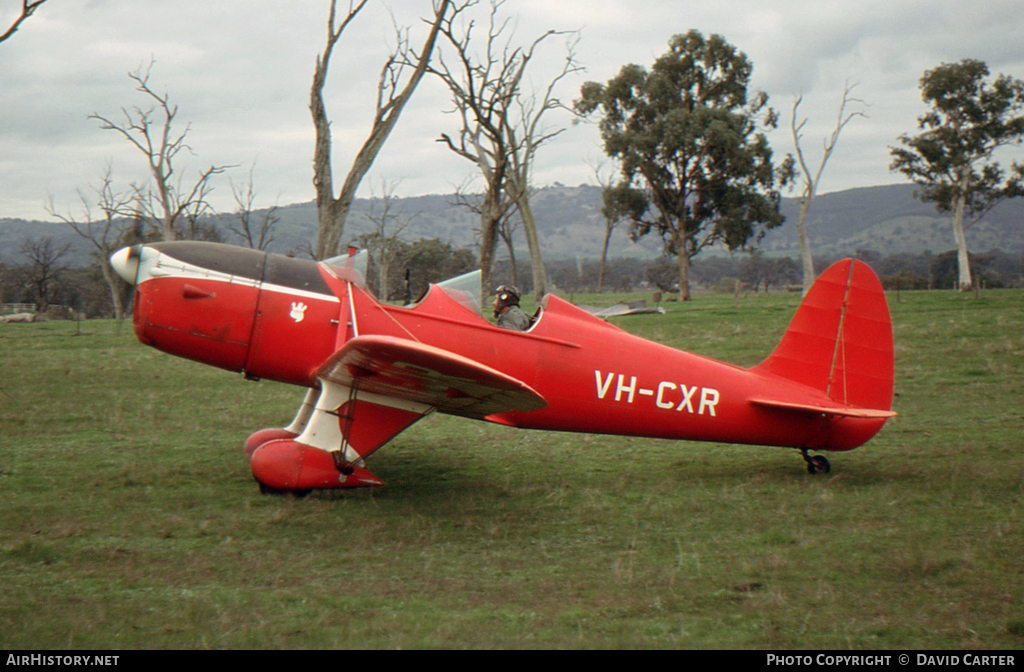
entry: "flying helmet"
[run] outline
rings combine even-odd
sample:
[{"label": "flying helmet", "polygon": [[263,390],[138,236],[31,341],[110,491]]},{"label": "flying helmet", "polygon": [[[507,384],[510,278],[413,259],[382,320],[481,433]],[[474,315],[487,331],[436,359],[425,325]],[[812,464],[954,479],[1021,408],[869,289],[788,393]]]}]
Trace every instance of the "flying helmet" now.
[{"label": "flying helmet", "polygon": [[519,305],[520,296],[519,291],[516,287],[509,285],[501,285],[496,290],[497,298],[499,305],[505,306],[508,305]]}]

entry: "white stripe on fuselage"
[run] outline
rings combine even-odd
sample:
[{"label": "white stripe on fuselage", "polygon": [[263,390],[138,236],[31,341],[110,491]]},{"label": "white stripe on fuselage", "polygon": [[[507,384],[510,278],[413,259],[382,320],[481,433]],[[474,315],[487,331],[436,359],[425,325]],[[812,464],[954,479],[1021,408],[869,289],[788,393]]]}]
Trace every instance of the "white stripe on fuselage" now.
[{"label": "white stripe on fuselage", "polygon": [[141,260],[138,273],[139,279],[138,284],[154,279],[167,278],[202,279],[252,287],[286,295],[340,303],[339,299],[332,294],[319,293],[271,283],[261,282],[253,278],[223,273],[181,261],[164,252],[160,252],[152,261]]}]

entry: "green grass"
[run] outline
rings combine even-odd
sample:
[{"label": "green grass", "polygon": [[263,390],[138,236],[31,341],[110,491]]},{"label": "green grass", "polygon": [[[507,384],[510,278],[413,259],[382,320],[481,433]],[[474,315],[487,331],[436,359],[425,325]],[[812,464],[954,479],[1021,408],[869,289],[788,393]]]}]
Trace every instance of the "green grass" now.
[{"label": "green grass", "polygon": [[[390,485],[376,490],[316,493],[303,500],[260,496],[240,447],[251,430],[289,422],[302,391],[270,382],[257,383],[145,348],[110,321],[75,324],[0,325],[0,649],[41,648],[457,647],[814,648],[1022,648],[1024,638],[1024,291],[989,291],[978,300],[943,291],[890,296],[897,350],[897,418],[864,448],[833,456],[830,476],[809,476],[797,452],[778,449],[522,431],[443,416],[430,416],[372,457],[369,467]],[[670,345],[749,367],[773,348],[797,306],[798,294],[748,295],[734,308],[732,296],[701,296],[689,304],[666,304],[668,315],[617,318],[622,327]],[[575,297],[596,305],[603,297]]]}]

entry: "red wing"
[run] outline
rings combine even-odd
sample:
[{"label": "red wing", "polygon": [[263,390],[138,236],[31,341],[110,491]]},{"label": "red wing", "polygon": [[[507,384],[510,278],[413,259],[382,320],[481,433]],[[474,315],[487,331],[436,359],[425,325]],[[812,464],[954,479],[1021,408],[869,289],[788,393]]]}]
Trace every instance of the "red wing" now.
[{"label": "red wing", "polygon": [[451,352],[405,339],[372,335],[352,338],[322,365],[316,375],[329,381],[379,395],[430,405],[445,413],[480,419],[496,413],[537,410],[547,406],[546,401],[528,385],[496,370]]}]

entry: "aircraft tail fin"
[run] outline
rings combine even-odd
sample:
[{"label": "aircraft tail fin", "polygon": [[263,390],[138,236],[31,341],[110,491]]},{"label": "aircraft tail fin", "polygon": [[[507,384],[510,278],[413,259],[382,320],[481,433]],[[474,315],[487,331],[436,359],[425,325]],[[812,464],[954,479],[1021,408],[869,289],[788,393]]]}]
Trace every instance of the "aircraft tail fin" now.
[{"label": "aircraft tail fin", "polygon": [[848,259],[837,262],[821,273],[800,305],[780,343],[767,359],[753,369],[759,372],[772,374],[821,390],[837,404],[888,411],[891,407],[894,378],[893,337],[890,315],[881,283],[869,266],[862,261]]}]

